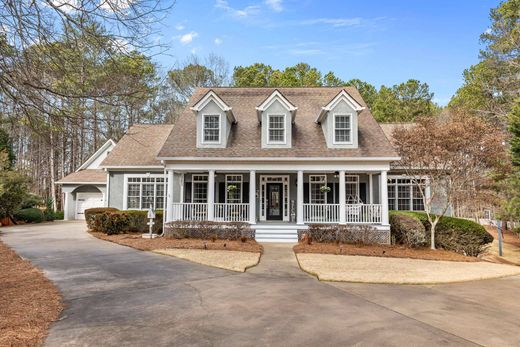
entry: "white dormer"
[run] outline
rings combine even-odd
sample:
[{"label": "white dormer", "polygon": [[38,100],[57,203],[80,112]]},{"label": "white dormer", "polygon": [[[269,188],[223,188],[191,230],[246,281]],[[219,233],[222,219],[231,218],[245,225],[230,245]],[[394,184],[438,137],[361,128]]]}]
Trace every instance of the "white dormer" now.
[{"label": "white dormer", "polygon": [[203,96],[191,109],[195,114],[197,118],[197,148],[223,148],[227,147],[227,143],[231,130],[232,124],[236,123],[236,119],[233,114],[232,109],[213,91],[211,90]]},{"label": "white dormer", "polygon": [[315,122],[321,124],[328,148],[358,148],[358,114],[366,108],[361,105],[343,89],[333,100],[323,107]]},{"label": "white dormer", "polygon": [[256,108],[258,119],[262,126],[261,142],[262,148],[292,148],[292,125],[295,119],[297,108],[277,90],[274,90],[274,92]]}]

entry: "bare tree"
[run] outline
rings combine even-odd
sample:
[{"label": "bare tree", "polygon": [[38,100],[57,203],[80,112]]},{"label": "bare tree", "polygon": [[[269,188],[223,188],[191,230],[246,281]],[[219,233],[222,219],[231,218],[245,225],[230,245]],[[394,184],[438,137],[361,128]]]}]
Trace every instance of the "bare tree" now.
[{"label": "bare tree", "polygon": [[[412,179],[422,197],[426,214],[431,227],[431,248],[435,250],[435,228],[440,219],[453,205],[457,198],[472,190],[479,189],[477,186],[488,173],[499,168],[506,160],[506,153],[501,132],[480,118],[463,114],[456,114],[443,117],[424,117],[418,118],[415,126],[408,128],[398,128],[394,130],[393,137],[401,158],[399,165]],[[434,214],[432,210],[434,203],[440,209],[440,213]],[[426,188],[430,190],[430,195],[426,194]]]},{"label": "bare tree", "polygon": [[[154,24],[160,21],[173,3],[159,0],[43,0],[39,1],[5,0],[0,3],[0,103],[13,104],[23,115],[33,117],[47,115],[63,116],[59,111],[61,103],[56,103],[55,98],[66,99],[71,102],[76,99],[95,100],[109,95],[110,91],[95,93],[87,89],[77,88],[60,88],[40,67],[44,66],[51,67],[57,75],[65,76],[69,73],[78,69],[78,61],[70,60],[70,56],[57,54],[53,47],[56,40],[66,35],[67,49],[71,52],[97,51],[110,57],[115,48],[121,55],[138,48],[142,51],[154,48],[151,38],[155,35]],[[104,30],[99,30],[100,25]]]}]

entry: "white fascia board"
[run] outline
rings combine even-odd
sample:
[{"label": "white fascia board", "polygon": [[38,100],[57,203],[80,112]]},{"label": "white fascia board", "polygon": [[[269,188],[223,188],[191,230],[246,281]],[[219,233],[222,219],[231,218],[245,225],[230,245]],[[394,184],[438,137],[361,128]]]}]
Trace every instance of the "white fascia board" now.
[{"label": "white fascia board", "polygon": [[272,105],[272,103],[278,100],[282,105],[285,108],[291,113],[293,122],[298,108],[290,103],[278,90],[275,90],[262,104],[256,107],[258,119],[261,121],[261,117],[262,113]]},{"label": "white fascia board", "polygon": [[110,170],[138,170],[157,169],[164,169],[164,165],[137,165],[135,166],[126,165],[122,166],[100,166],[107,171]]},{"label": "white fascia board", "polygon": [[210,90],[206,95],[193,106],[189,108],[195,113],[200,112],[210,101],[214,101],[221,110],[225,112],[227,116],[232,123],[236,123],[236,119],[232,111],[232,108],[227,105],[214,91]]},{"label": "white fascia board", "polygon": [[98,150],[81,165],[75,172],[77,172],[81,170],[87,169],[90,164],[106,151],[116,146],[116,143],[111,139],[110,139],[104,143]]},{"label": "white fascia board", "polygon": [[106,185],[106,181],[104,182],[55,182],[55,184],[60,185]]},{"label": "white fascia board", "polygon": [[340,101],[344,101],[357,112],[363,111],[367,107],[363,107],[344,90],[342,90],[331,102],[322,108],[315,122],[318,123],[322,121],[326,114],[334,108]]},{"label": "white fascia board", "polygon": [[172,161],[196,161],[200,162],[215,161],[259,161],[263,162],[270,161],[292,162],[309,161],[315,162],[338,161],[399,161],[401,157],[158,157],[157,160]]}]

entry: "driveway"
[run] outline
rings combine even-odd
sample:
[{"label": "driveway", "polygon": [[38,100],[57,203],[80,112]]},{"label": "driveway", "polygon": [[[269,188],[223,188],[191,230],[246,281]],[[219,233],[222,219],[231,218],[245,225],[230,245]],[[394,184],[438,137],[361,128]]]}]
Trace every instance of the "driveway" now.
[{"label": "driveway", "polygon": [[[87,234],[82,222],[58,222],[49,224],[2,228],[1,239],[44,271],[63,293],[66,307],[60,320],[52,325],[46,346],[182,346],[337,345],[435,346],[440,345],[520,345],[520,302],[516,298],[520,285],[520,277],[436,286],[408,286],[325,283],[296,270],[291,254],[280,248],[268,247],[259,267],[243,274],[203,266],[174,258],[136,250],[96,239]],[[282,269],[276,270],[277,261]]]}]

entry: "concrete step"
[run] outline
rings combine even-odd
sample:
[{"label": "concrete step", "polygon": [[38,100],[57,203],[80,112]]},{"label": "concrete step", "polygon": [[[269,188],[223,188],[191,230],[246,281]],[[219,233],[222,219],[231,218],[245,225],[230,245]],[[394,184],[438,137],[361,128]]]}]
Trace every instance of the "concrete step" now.
[{"label": "concrete step", "polygon": [[296,243],[298,240],[298,234],[296,229],[292,228],[283,228],[285,229],[279,228],[259,229],[257,228],[255,232],[256,236],[255,237],[256,241],[261,242],[287,242]]}]

